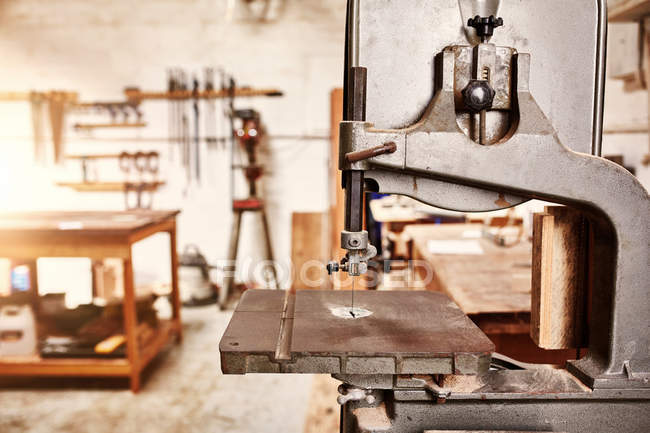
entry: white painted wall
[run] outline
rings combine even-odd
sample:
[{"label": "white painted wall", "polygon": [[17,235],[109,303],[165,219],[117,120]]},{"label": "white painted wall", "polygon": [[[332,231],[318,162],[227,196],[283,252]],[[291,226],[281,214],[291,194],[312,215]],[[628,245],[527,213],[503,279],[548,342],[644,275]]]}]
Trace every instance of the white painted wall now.
[{"label": "white painted wall", "polygon": [[[225,18],[226,0],[142,0],[138,1],[70,0],[47,2],[36,0],[3,0],[0,4],[0,90],[61,89],[78,91],[83,100],[120,100],[125,85],[155,90],[166,88],[166,68],[176,66],[202,73],[203,66],[223,67],[242,83],[257,87],[278,87],[285,92],[284,98],[239,100],[239,108],[254,107],[260,110],[270,135],[329,135],[329,91],[341,85],[345,16],[345,0],[287,0],[284,11],[277,21],[264,24]],[[54,186],[54,180],[81,180],[80,164],[69,160],[64,167],[39,168],[33,165],[29,103],[1,103],[0,111],[0,210],[63,209],[123,209],[123,196],[118,193],[80,193]],[[268,151],[270,175],[266,179],[265,189],[274,247],[277,257],[287,264],[290,254],[290,224],[292,212],[327,210],[327,189],[328,139],[314,140],[271,140]],[[185,197],[185,173],[177,162],[173,163],[163,154],[162,178],[168,183],[155,198],[155,209],[183,208],[179,223],[179,248],[188,243],[197,243],[212,262],[225,258],[231,221],[229,197],[229,156],[226,150],[210,150],[203,162],[204,181],[199,185],[193,184]],[[68,153],[115,152],[149,149],[167,153],[167,103],[147,102],[143,106],[148,127],[140,132],[95,131],[93,141],[71,129],[67,130]],[[245,227],[252,227],[249,217],[243,230],[242,255],[253,257],[262,235]],[[121,179],[114,161],[102,163],[100,174],[104,178]],[[150,246],[151,258],[140,261],[153,274],[158,265],[154,246]],[[69,125],[84,118],[70,115]]]},{"label": "white painted wall", "polygon": [[[0,2],[0,90],[61,89],[78,91],[84,100],[120,99],[124,86],[133,85],[146,89],[165,89],[166,67],[177,66],[200,72],[203,66],[220,66],[235,75],[241,83],[261,87],[278,87],[285,91],[284,98],[239,100],[239,107],[253,106],[262,113],[270,135],[329,135],[329,90],[341,85],[344,32],[345,0],[287,0],[285,10],[277,21],[265,24],[225,19],[226,0],[143,0],[137,1],[85,0],[4,0]],[[67,130],[69,153],[113,152],[155,149],[163,154],[162,178],[168,183],[155,198],[156,209],[183,208],[179,223],[179,247],[196,242],[212,262],[225,258],[231,221],[229,197],[229,156],[225,150],[203,150],[203,184],[191,186],[185,196],[185,174],[177,162],[170,163],[167,153],[167,103],[149,102],[143,105],[148,128],[139,132],[97,131],[92,138]],[[123,209],[122,194],[79,193],[54,186],[54,180],[81,179],[79,163],[68,162],[62,167],[39,168],[33,165],[30,114],[28,103],[0,103],[0,210],[71,209]],[[265,188],[276,256],[287,265],[290,254],[291,212],[327,210],[328,143],[326,139],[306,141],[271,140],[268,153],[270,174],[266,179]],[[608,80],[605,126],[647,122],[647,98],[644,92],[624,95],[621,83]],[[634,166],[647,188],[650,183],[650,171],[639,163],[648,149],[648,134],[605,135],[604,154],[623,153],[627,163]],[[142,274],[153,276],[167,269],[167,261],[158,258],[157,249],[165,247],[163,239],[137,249]],[[242,255],[254,259],[261,235],[254,230],[249,217],[243,230]],[[103,178],[120,179],[115,162],[107,162],[100,168]],[[84,119],[77,116],[69,118],[70,123]]]},{"label": "white painted wall", "polygon": [[[619,134],[613,131],[638,127],[647,129],[648,121],[648,94],[646,90],[630,92],[625,92],[623,88],[623,81],[609,78],[606,83],[605,102],[604,129],[606,133],[603,138],[603,155],[623,154],[625,166],[635,168],[637,177],[646,188],[650,190],[650,167],[646,167],[642,163],[644,155],[650,153],[648,132]],[[622,70],[631,70],[630,66],[638,64],[638,42],[635,38],[631,38],[628,31],[630,24],[612,24],[609,26],[608,63],[607,68],[610,76]],[[621,55],[622,50],[626,55]]]},{"label": "white painted wall", "polygon": [[[622,126],[644,126],[648,124],[648,95],[646,90],[631,92],[623,92],[623,81],[608,79],[606,85],[606,91],[604,125],[605,131],[614,130]],[[643,157],[650,153],[649,137],[647,132],[641,133],[606,133],[603,138],[603,155],[610,155],[623,154],[625,166],[635,168],[637,177],[648,191],[650,188],[650,167],[642,165]]]}]

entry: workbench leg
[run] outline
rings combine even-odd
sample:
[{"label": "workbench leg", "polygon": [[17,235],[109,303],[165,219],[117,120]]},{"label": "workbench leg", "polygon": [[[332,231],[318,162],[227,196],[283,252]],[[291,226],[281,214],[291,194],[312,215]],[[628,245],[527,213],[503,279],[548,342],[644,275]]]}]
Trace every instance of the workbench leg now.
[{"label": "workbench leg", "polygon": [[178,280],[178,258],[177,251],[176,228],[176,223],[174,222],[173,228],[169,231],[170,241],[171,273],[171,300],[173,313],[172,317],[176,327],[177,343],[182,342],[182,326],[180,314],[181,314],[181,305]]},{"label": "workbench leg", "polygon": [[140,349],[138,344],[137,327],[137,316],[132,261],[130,256],[123,260],[124,294],[123,304],[124,326],[127,347],[127,355],[131,370],[130,375],[130,388],[133,393],[137,393],[140,388]]},{"label": "workbench leg", "polygon": [[233,222],[230,239],[228,258],[228,263],[226,264],[227,270],[224,277],[223,286],[219,292],[219,307],[223,309],[226,305],[228,297],[231,292],[235,277],[240,227],[242,216],[242,210],[235,210],[233,216]]},{"label": "workbench leg", "polygon": [[275,289],[280,289],[276,271],[272,245],[267,217],[264,209],[262,209],[261,214],[266,246],[266,257],[271,263],[271,269],[273,280],[275,285]]}]

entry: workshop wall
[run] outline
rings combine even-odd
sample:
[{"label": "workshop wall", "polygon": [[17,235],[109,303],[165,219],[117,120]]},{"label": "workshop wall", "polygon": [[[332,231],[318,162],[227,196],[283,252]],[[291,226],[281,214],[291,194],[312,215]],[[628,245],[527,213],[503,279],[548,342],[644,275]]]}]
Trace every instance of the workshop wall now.
[{"label": "workshop wall", "polygon": [[644,156],[650,153],[648,132],[622,132],[620,131],[640,130],[647,129],[648,121],[648,91],[644,89],[639,91],[629,92],[623,92],[623,81],[608,79],[606,85],[603,147],[602,152],[603,156],[612,155],[623,155],[625,166],[633,168],[637,177],[646,189],[650,191],[650,167],[643,164]]},{"label": "workshop wall", "polygon": [[608,62],[607,66],[608,78],[606,82],[604,124],[604,130],[602,154],[606,156],[611,155],[623,155],[624,165],[634,169],[637,176],[646,189],[650,190],[650,167],[643,165],[644,156],[650,153],[648,131],[648,91],[644,89],[631,92],[624,91],[624,81],[610,77],[620,75],[620,71],[632,66],[633,70],[637,68],[640,63],[638,59],[639,46],[638,41],[633,37],[638,30],[636,24],[610,24],[608,31]]},{"label": "workshop wall", "polygon": [[[202,79],[204,66],[220,67],[234,75],[240,85],[281,88],[286,94],[281,98],[237,99],[238,108],[254,107],[260,111],[269,134],[286,138],[269,140],[266,156],[269,163],[265,189],[275,254],[285,265],[289,263],[291,213],[325,211],[328,203],[329,91],[341,85],[345,18],[345,0],[287,0],[276,21],[265,23],[254,22],[237,13],[231,18],[227,17],[227,0],[172,0],[110,1],[61,0],[53,3],[36,0],[7,0],[0,2],[1,90],[43,90],[60,89],[80,92],[81,100],[121,100],[126,85],[152,90],[166,90],[166,68],[181,67],[194,72]],[[84,120],[75,114],[67,118],[67,154],[80,154],[145,150],[161,152],[162,179],[168,183],[155,197],[155,209],[182,208],[178,236],[179,249],[190,242],[198,245],[212,263],[225,258],[231,223],[229,159],[227,148],[203,148],[202,170],[205,175],[200,185],[194,181],[188,186],[177,153],[170,162],[166,102],[144,102],[142,107],[148,127],[138,132],[96,131],[89,135],[71,129],[72,122]],[[123,209],[124,199],[121,193],[81,193],[55,186],[55,181],[81,181],[80,162],[67,160],[63,167],[36,168],[32,161],[32,128],[28,102],[0,103],[0,201],[2,210]],[[264,238],[255,229],[252,218],[245,219],[240,256],[257,257]],[[139,267],[154,276],[162,271],[156,254],[147,262],[147,251],[154,252],[164,244],[155,242],[144,249]],[[116,161],[103,163],[95,169],[103,180],[122,180]],[[219,134],[227,135],[226,124],[221,125]]]}]

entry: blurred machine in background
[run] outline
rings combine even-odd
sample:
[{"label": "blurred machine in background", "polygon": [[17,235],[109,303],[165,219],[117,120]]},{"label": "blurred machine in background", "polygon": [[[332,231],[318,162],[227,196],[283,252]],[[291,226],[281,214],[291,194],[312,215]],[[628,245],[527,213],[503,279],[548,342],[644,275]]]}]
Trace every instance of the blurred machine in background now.
[{"label": "blurred machine in background", "polygon": [[[265,263],[263,271],[266,283],[272,288],[279,289],[278,281],[276,272],[269,226],[259,182],[264,173],[264,167],[259,160],[260,147],[266,138],[259,112],[252,109],[244,110],[232,110],[233,137],[232,156],[232,172],[231,191],[233,215],[233,222],[228,253],[228,267],[226,271],[222,290],[220,294],[219,304],[221,308],[225,308],[228,302],[228,297],[232,294],[233,290],[237,267],[237,258],[240,236],[242,217],[245,213],[252,213],[258,215],[260,219],[264,245],[263,256]],[[243,198],[240,198],[236,190],[235,172],[242,172],[246,180],[247,191]]]}]

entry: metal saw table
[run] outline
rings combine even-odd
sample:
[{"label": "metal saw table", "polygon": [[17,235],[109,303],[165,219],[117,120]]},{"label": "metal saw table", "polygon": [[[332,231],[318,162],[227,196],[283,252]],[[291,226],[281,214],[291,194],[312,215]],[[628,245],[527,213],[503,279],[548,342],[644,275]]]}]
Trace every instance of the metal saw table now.
[{"label": "metal saw table", "polygon": [[478,327],[444,294],[429,292],[395,291],[386,292],[366,291],[356,293],[355,311],[363,309],[372,313],[364,317],[349,317],[350,295],[349,291],[309,291],[289,292],[252,290],[245,293],[220,343],[222,369],[225,374],[267,373],[384,374],[478,374],[487,372],[494,346]]}]

